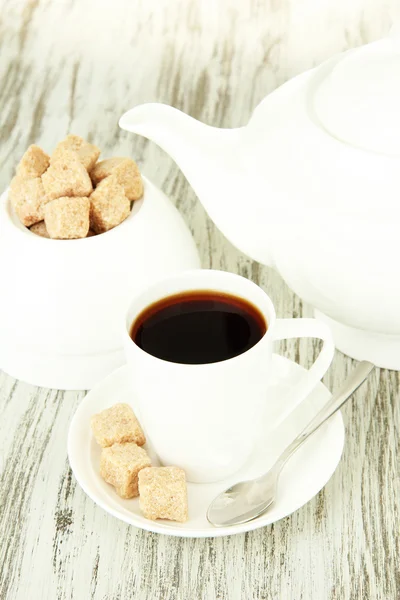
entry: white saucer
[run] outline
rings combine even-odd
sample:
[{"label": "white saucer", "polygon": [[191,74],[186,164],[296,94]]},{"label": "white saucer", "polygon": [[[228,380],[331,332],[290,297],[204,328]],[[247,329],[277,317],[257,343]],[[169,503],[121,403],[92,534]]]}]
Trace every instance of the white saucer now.
[{"label": "white saucer", "polygon": [[[130,389],[127,367],[123,366],[115,371],[88,393],[79,406],[70,425],[68,440],[68,454],[71,467],[78,482],[89,497],[107,512],[126,522],[143,529],[164,534],[187,537],[214,537],[246,532],[270,524],[291,514],[313,498],[327,483],[340,461],[344,443],[344,426],[340,412],[335,415],[311,437],[288,463],[281,475],[276,502],[265,514],[250,522],[232,527],[215,528],[206,521],[206,510],[213,498],[235,482],[261,475],[272,465],[276,457],[329,398],[330,394],[322,382],[296,411],[267,439],[261,441],[249,462],[233,476],[226,480],[210,484],[188,484],[189,520],[185,525],[167,521],[151,521],[144,518],[140,512],[138,499],[125,500],[118,497],[113,488],[102,480],[99,474],[100,449],[93,438],[90,428],[90,416],[118,402],[130,403],[135,411],[136,400]],[[275,394],[284,395],[288,388],[294,385],[303,372],[303,368],[287,359],[274,354],[275,380],[268,391],[268,395]],[[149,440],[145,447],[153,459],[153,464],[158,464]]]}]

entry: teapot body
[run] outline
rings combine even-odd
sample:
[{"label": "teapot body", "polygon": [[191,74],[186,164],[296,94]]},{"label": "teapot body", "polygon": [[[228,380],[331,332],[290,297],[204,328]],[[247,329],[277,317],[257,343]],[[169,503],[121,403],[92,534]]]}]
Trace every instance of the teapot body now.
[{"label": "teapot body", "polygon": [[316,314],[331,326],[338,348],[358,359],[368,359],[383,367],[400,369],[400,217],[400,157],[365,151],[333,137],[316,122],[310,102],[316,71],[310,71],[289,82],[272,95],[274,120],[258,119],[257,111],[245,131],[242,160],[248,171],[248,180],[252,182],[251,198],[256,199],[258,220],[257,229],[264,222],[270,262],[293,290],[316,309]]}]

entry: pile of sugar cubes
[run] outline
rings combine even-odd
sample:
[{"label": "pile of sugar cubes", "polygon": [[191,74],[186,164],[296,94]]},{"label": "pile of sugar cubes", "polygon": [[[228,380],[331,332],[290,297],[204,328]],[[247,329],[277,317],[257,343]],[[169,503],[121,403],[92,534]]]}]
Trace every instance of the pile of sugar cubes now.
[{"label": "pile of sugar cubes", "polygon": [[52,155],[48,156],[39,146],[31,145],[23,156],[16,170],[16,175],[11,181],[9,194],[13,207],[21,222],[33,232],[43,237],[58,239],[72,239],[83,238],[106,232],[118,225],[129,216],[132,202],[139,199],[143,194],[143,183],[137,164],[131,158],[115,157],[97,162],[100,154],[100,149],[76,135],[69,135],[57,145]]},{"label": "pile of sugar cubes", "polygon": [[102,448],[100,463],[100,474],[103,479],[114,487],[117,494],[123,498],[133,498],[139,496],[139,502],[140,508],[146,518],[154,520],[159,519],[165,519],[181,522],[188,521],[188,509],[185,471],[177,466],[152,467],[150,458],[143,447],[146,441],[143,431],[131,407],[127,404],[119,403],[93,416],[91,420],[92,431],[97,442]]}]

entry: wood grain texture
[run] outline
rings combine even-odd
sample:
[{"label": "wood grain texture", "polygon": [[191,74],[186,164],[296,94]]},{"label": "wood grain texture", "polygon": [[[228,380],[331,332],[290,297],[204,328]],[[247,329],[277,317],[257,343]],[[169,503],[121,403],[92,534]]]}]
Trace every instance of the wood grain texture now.
[{"label": "wood grain texture", "polygon": [[[128,599],[175,600],[302,600],[400,599],[399,468],[400,374],[378,369],[344,410],[347,438],[342,462],[325,489],[305,507],[275,525],[246,534],[212,540],[176,539],[140,531],[114,519],[92,503],[75,482],[67,463],[66,440],[69,421],[85,392],[63,392],[35,388],[0,373],[0,600]],[[200,249],[203,265],[237,272],[259,283],[273,297],[279,317],[310,316],[312,312],[288,289],[278,274],[247,259],[230,245],[210,221],[174,162],[153,144],[117,129],[118,116],[135,104],[151,100],[169,103],[208,123],[228,127],[244,125],[258,102],[283,81],[339,51],[376,38],[387,32],[399,8],[396,0],[319,0],[203,0],[112,0],[2,0],[0,24],[0,141],[1,187],[5,187],[22,152],[33,141],[49,149],[68,131],[86,136],[104,149],[105,154],[136,156],[145,174],[169,195],[184,215]],[[319,348],[315,343],[288,341],[282,348],[285,355],[308,366]],[[353,365],[351,360],[338,353],[324,382],[335,391]]]}]

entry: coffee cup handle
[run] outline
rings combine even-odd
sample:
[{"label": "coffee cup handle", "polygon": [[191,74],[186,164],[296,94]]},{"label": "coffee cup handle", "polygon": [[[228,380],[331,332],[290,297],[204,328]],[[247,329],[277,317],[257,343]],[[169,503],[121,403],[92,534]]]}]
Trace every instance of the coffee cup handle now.
[{"label": "coffee cup handle", "polygon": [[278,341],[293,338],[315,338],[323,340],[323,346],[319,355],[309,370],[305,372],[298,383],[290,393],[287,409],[280,414],[277,426],[309,395],[320,381],[328,369],[334,357],[335,347],[332,335],[329,328],[323,323],[315,319],[309,318],[296,318],[294,319],[277,319],[272,334],[274,341]]}]

